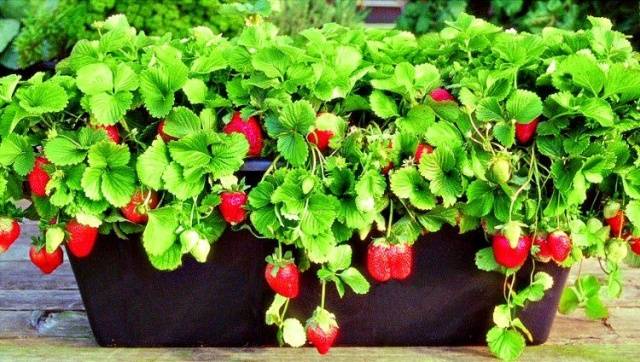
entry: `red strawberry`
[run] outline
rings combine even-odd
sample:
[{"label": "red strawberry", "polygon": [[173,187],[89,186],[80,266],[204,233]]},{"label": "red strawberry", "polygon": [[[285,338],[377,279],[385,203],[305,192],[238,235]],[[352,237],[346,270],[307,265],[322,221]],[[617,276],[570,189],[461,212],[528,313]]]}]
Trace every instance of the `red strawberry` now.
[{"label": "red strawberry", "polygon": [[45,157],[40,156],[35,159],[35,165],[32,171],[29,173],[28,178],[29,186],[33,194],[39,197],[46,197],[46,186],[50,179],[50,177],[47,173],[42,167],[42,166],[50,163]]},{"label": "red strawberry", "polygon": [[0,254],[8,250],[9,248],[15,241],[19,237],[21,229],[19,224],[14,220],[10,218],[0,218]]},{"label": "red strawberry", "polygon": [[246,120],[242,120],[240,112],[235,112],[230,122],[225,126],[223,130],[227,135],[235,132],[243,134],[249,143],[249,149],[247,155],[250,157],[257,157],[261,155],[263,144],[263,136],[261,128],[255,117],[250,117]]},{"label": "red strawberry", "polygon": [[80,224],[76,219],[72,219],[67,224],[66,229],[69,235],[67,242],[68,247],[71,254],[78,258],[83,258],[89,255],[92,251],[96,241],[98,233],[98,229],[87,225]]},{"label": "red strawberry", "polygon": [[545,263],[550,261],[552,257],[551,251],[546,236],[541,234],[537,234],[533,242],[534,245],[538,246],[539,249],[536,255],[535,255],[538,260]]},{"label": "red strawberry", "polygon": [[432,91],[431,91],[430,95],[433,100],[437,102],[446,101],[455,101],[455,98],[452,96],[450,92],[443,88],[437,88]]},{"label": "red strawberry", "polygon": [[369,275],[375,280],[379,282],[385,282],[391,279],[392,275],[391,266],[389,259],[389,252],[390,246],[385,242],[373,242],[368,246],[367,253],[367,259],[366,264]]},{"label": "red strawberry", "polygon": [[637,255],[640,255],[640,238],[636,238],[632,237],[630,241],[630,245],[632,252],[633,252]]},{"label": "red strawberry", "polygon": [[388,250],[389,254],[388,258],[391,272],[391,278],[395,280],[403,280],[409,277],[413,268],[413,247],[406,244],[394,244]]},{"label": "red strawberry", "polygon": [[52,253],[47,253],[45,247],[39,248],[35,246],[31,246],[29,251],[29,255],[30,259],[34,265],[40,269],[44,274],[49,274],[53,272],[59,266],[63,263],[63,250],[59,247]]},{"label": "red strawberry", "polygon": [[384,175],[387,175],[392,168],[394,167],[394,163],[393,162],[389,162],[381,171]]},{"label": "red strawberry", "polygon": [[287,298],[294,298],[298,296],[299,292],[299,280],[300,274],[296,264],[289,262],[281,266],[278,266],[276,271],[276,266],[270,263],[267,264],[265,271],[265,279],[273,291]]},{"label": "red strawberry", "polygon": [[329,146],[329,143],[334,134],[332,131],[326,130],[320,130],[316,129],[308,134],[307,138],[309,142],[316,145],[321,152],[325,152]]},{"label": "red strawberry", "polygon": [[421,159],[424,154],[429,154],[433,152],[433,147],[427,144],[419,143],[416,149],[415,156],[415,160],[416,164],[419,164]]},{"label": "red strawberry", "polygon": [[517,268],[524,264],[530,252],[532,241],[530,237],[526,235],[521,235],[515,248],[511,246],[507,237],[498,233],[493,236],[493,241],[492,245],[495,259],[497,263],[507,268]]},{"label": "red strawberry", "polygon": [[159,201],[157,193],[151,190],[147,192],[143,192],[138,189],[133,195],[129,203],[120,209],[125,218],[133,223],[140,224],[145,224],[148,220],[148,211],[157,207]]},{"label": "red strawberry", "polygon": [[247,200],[247,196],[245,192],[241,191],[235,191],[233,192],[223,192],[221,195],[221,203],[219,207],[222,215],[225,221],[232,225],[235,225],[244,221],[246,217],[246,211],[245,207]]},{"label": "red strawberry", "polygon": [[519,143],[525,145],[529,143],[532,140],[537,128],[538,122],[538,117],[529,122],[525,124],[516,122],[515,126],[516,132],[516,137]]},{"label": "red strawberry", "polygon": [[620,204],[617,202],[610,202],[605,205],[603,212],[605,219],[607,223],[610,227],[611,235],[616,236],[620,236],[624,227],[625,222],[625,218],[624,211],[620,209]]},{"label": "red strawberry", "polygon": [[312,318],[307,321],[306,332],[308,341],[313,345],[314,345],[319,353],[324,355],[328,352],[335,342],[338,336],[339,328],[334,315],[321,308],[317,308]]},{"label": "red strawberry", "polygon": [[120,135],[118,129],[116,125],[110,125],[104,126],[106,125],[102,125],[97,127],[97,128],[102,129],[106,132],[107,136],[116,144],[120,143]]},{"label": "red strawberry", "polygon": [[163,119],[162,121],[160,121],[157,127],[157,133],[165,143],[167,143],[171,141],[176,139],[176,138],[169,135],[164,132],[165,124],[166,123]]},{"label": "red strawberry", "polygon": [[547,238],[547,242],[549,250],[551,254],[552,259],[558,263],[561,263],[566,260],[572,249],[572,244],[571,240],[567,234],[564,231],[558,230],[549,234]]}]

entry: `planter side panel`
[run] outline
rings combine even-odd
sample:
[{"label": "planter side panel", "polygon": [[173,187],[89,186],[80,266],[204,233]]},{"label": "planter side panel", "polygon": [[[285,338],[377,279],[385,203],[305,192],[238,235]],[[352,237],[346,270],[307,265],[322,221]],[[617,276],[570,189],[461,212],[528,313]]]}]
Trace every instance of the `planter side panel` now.
[{"label": "planter side panel", "polygon": [[262,272],[263,265],[268,243],[257,239],[248,233],[227,231],[213,247],[208,262],[203,264],[197,263],[189,256],[183,257],[183,266],[176,271],[164,272],[154,269],[149,262],[139,239],[121,240],[113,236],[100,236],[93,253],[87,258],[79,260],[72,257],[71,262],[96,341],[103,346],[245,346],[258,344],[262,337],[270,332],[265,330],[263,313],[266,308]]}]

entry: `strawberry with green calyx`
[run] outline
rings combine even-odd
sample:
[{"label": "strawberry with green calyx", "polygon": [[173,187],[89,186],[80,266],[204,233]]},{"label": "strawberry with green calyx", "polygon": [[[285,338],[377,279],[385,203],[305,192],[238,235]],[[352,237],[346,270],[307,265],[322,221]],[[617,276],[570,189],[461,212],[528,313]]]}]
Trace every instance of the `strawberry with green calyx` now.
[{"label": "strawberry with green calyx", "polygon": [[490,164],[491,178],[495,183],[501,184],[505,184],[511,179],[512,169],[511,161],[509,154],[503,153],[494,157]]},{"label": "strawberry with green calyx", "polygon": [[335,149],[339,147],[344,135],[346,128],[346,123],[342,118],[330,113],[319,113],[316,117],[315,125],[313,126],[311,131],[307,135],[307,140],[311,143],[317,146],[317,147],[321,152],[325,152],[329,147]]},{"label": "strawberry with green calyx", "polygon": [[533,245],[537,247],[537,251],[535,254],[536,259],[540,261],[545,263],[550,261],[552,257],[551,251],[548,243],[547,236],[543,234],[536,234],[533,240]]},{"label": "strawberry with green calyx", "polygon": [[548,235],[547,239],[547,243],[548,247],[551,257],[555,262],[559,264],[565,261],[571,252],[572,248],[572,242],[568,234],[560,230],[556,230]]},{"label": "strawberry with green calyx", "polygon": [[21,229],[19,223],[15,220],[11,218],[6,217],[2,217],[0,220],[0,254],[1,254],[8,250],[13,243],[17,240],[20,235]]},{"label": "strawberry with green calyx", "polygon": [[532,243],[531,238],[527,235],[521,235],[519,238],[515,247],[512,247],[507,237],[501,233],[496,233],[492,239],[492,246],[495,259],[498,264],[507,268],[517,268],[523,265],[529,255]]},{"label": "strawberry with green calyx", "polygon": [[433,147],[428,144],[420,143],[419,143],[416,149],[414,159],[415,157],[415,164],[419,164],[421,159],[424,154],[429,154],[433,152]]},{"label": "strawberry with green calyx", "polygon": [[220,194],[221,201],[219,207],[220,212],[224,220],[231,225],[236,225],[243,222],[246,218],[247,214],[246,206],[248,198],[245,189],[247,188],[241,180],[240,184],[234,175],[221,178],[221,182],[223,190]]},{"label": "strawberry with green calyx", "polygon": [[241,118],[241,112],[235,112],[232,117],[230,122],[223,128],[224,133],[228,134],[235,133],[239,133],[244,135],[249,145],[249,149],[247,155],[249,157],[258,157],[261,155],[263,146],[263,136],[261,128],[255,117],[251,116],[245,120]]},{"label": "strawberry with green calyx", "polygon": [[329,352],[330,349],[336,341],[339,332],[339,328],[334,315],[326,310],[322,307],[317,307],[311,318],[306,322],[306,332],[308,341],[313,345],[314,345],[318,352],[323,355]]},{"label": "strawberry with green calyx", "polygon": [[299,295],[300,273],[289,252],[282,259],[275,254],[267,257],[267,264],[265,270],[265,278],[267,283],[274,292],[286,298],[295,298]]},{"label": "strawberry with green calyx", "polygon": [[45,157],[37,156],[35,161],[35,165],[33,169],[28,176],[28,181],[30,189],[33,195],[40,197],[44,197],[47,196],[46,189],[47,184],[51,178],[49,174],[42,167],[51,163]]},{"label": "strawberry with green calyx", "polygon": [[129,203],[120,209],[123,216],[132,223],[139,224],[146,224],[148,220],[148,211],[156,208],[159,202],[159,198],[156,192],[152,190],[145,191],[137,190],[133,195]]},{"label": "strawberry with green calyx", "polygon": [[176,140],[176,138],[169,135],[164,131],[166,123],[166,122],[167,121],[163,120],[158,123],[157,130],[157,135],[166,143],[167,143],[173,140]]},{"label": "strawberry with green calyx", "polygon": [[52,253],[47,253],[46,249],[42,240],[35,240],[29,251],[29,256],[32,263],[37,267],[45,274],[50,274],[56,269],[63,263],[63,252],[61,247],[57,247]]},{"label": "strawberry with green calyx", "polygon": [[533,138],[535,134],[539,122],[537,117],[529,122],[525,123],[515,122],[515,134],[519,144],[524,145],[528,145]]},{"label": "strawberry with green calyx", "polygon": [[195,260],[201,263],[205,263],[207,260],[211,250],[211,246],[208,240],[203,238],[199,238],[198,240],[190,251],[191,255],[193,256]]},{"label": "strawberry with green calyx", "polygon": [[606,223],[610,226],[611,235],[616,236],[620,236],[623,230],[625,222],[625,217],[624,212],[621,208],[620,203],[612,201],[606,204],[603,211]]},{"label": "strawberry with green calyx", "polygon": [[390,280],[392,276],[391,273],[391,265],[389,259],[389,250],[392,246],[384,239],[378,239],[370,243],[367,249],[367,256],[366,265],[369,275],[376,281],[381,282],[385,282]]},{"label": "strawberry with green calyx", "polygon": [[78,258],[84,258],[91,254],[98,236],[98,228],[79,223],[76,219],[71,219],[66,226],[66,230],[68,234],[67,245],[71,254]]},{"label": "strawberry with green calyx", "polygon": [[430,95],[433,100],[437,102],[450,101],[455,101],[455,99],[451,93],[447,90],[443,88],[436,88],[430,92]]}]

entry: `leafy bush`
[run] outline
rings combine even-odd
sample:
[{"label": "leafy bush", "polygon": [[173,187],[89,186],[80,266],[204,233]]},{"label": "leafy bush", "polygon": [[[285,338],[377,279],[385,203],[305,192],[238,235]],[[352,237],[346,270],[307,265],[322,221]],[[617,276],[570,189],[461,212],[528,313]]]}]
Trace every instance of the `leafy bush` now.
[{"label": "leafy bush", "polygon": [[[139,233],[151,264],[164,271],[178,268],[187,254],[204,263],[213,244],[227,227],[249,229],[273,241],[275,250],[266,267],[266,280],[277,294],[265,320],[279,328],[284,343],[300,347],[305,341],[305,326],[285,314],[298,292],[298,273],[316,265],[322,289],[319,306],[306,324],[306,336],[324,354],[331,345],[339,323],[324,305],[327,284],[333,284],[341,296],[347,290],[366,294],[371,284],[352,264],[352,243],[368,240],[371,260],[366,271],[378,283],[411,275],[411,248],[423,232],[437,232],[446,224],[457,226],[461,233],[482,228],[493,242],[476,254],[478,269],[505,275],[505,303],[496,307],[493,315],[495,326],[487,334],[489,349],[501,359],[516,359],[530,334],[517,313],[529,302],[540,300],[554,282],[544,271],[533,274],[527,287],[514,288],[515,275],[523,263],[554,262],[566,268],[588,258],[599,258],[606,276],[582,275],[564,292],[560,308],[563,313],[583,306],[588,316],[598,319],[608,316],[602,298],[619,296],[622,290],[621,262],[640,249],[640,171],[638,164],[640,66],[628,40],[605,18],[589,18],[590,28],[577,32],[551,28],[538,35],[507,31],[465,13],[441,31],[421,37],[395,30],[350,28],[328,23],[321,29],[307,29],[292,37],[280,35],[270,22],[247,27],[234,39],[217,36],[207,27],[194,28],[187,38],[153,37],[136,32],[121,15],[110,18],[101,24],[99,40],[80,40],[50,78],[41,72],[26,81],[15,75],[0,78],[0,193],[4,217],[0,225],[3,232],[21,212],[13,202],[29,195],[34,203],[24,214],[41,221],[43,236],[35,241],[34,251],[56,252],[63,241],[89,254],[97,231],[125,236]],[[274,160],[261,181],[249,190],[236,176],[247,157],[265,156]],[[391,258],[401,258],[400,267],[384,265]],[[29,182],[26,196],[21,183]],[[75,237],[82,228],[82,241]]]}]

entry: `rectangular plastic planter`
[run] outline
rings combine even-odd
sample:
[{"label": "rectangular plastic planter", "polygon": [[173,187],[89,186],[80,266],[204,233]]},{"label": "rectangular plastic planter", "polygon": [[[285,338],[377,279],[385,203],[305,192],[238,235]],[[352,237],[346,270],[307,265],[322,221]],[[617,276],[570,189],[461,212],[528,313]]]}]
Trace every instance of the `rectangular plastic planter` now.
[{"label": "rectangular plastic planter", "polygon": [[[259,240],[246,231],[238,232],[227,231],[214,245],[207,264],[200,264],[185,256],[182,268],[172,272],[156,271],[150,264],[139,239],[121,240],[113,236],[101,236],[92,254],[84,260],[70,259],[96,341],[103,346],[254,346],[275,344],[275,329],[264,325],[264,313],[274,297],[263,278],[266,254],[272,253],[275,243],[265,240]],[[481,231],[459,235],[456,229],[450,227],[423,237],[416,243],[414,273],[404,282],[373,283],[368,295],[355,295],[349,291],[341,300],[333,287],[328,288],[326,308],[335,314],[340,325],[339,345],[364,346],[484,345],[485,333],[492,325],[493,306],[503,303],[503,275],[479,271],[473,262],[476,251],[487,245]],[[536,270],[548,272],[554,279],[555,285],[540,302],[531,304],[519,315],[534,337],[534,344],[543,343],[548,337],[556,312],[560,295],[569,271],[552,264],[536,263]],[[304,274],[301,289],[301,295],[290,303],[289,314],[305,321],[319,302],[320,288],[314,269]],[[354,239],[353,265],[366,274],[364,263],[367,243]],[[255,184],[268,163],[252,162],[245,166],[248,184]],[[516,287],[523,287],[528,281],[532,264],[529,260],[519,273]]]}]

